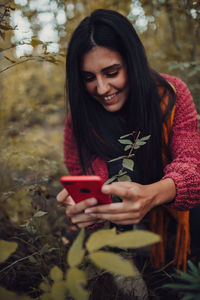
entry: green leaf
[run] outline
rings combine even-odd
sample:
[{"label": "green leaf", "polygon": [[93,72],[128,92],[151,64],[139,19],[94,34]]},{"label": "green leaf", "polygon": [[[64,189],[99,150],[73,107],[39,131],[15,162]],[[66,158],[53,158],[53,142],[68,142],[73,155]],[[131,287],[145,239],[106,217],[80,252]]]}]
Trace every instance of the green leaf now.
[{"label": "green leaf", "polygon": [[10,242],[2,240],[0,240],[0,263],[6,261],[10,255],[16,251],[18,244],[15,242]]},{"label": "green leaf", "polygon": [[109,184],[116,180],[117,179],[117,175],[114,175],[114,176],[108,179],[105,183],[105,184]]},{"label": "green leaf", "polygon": [[67,290],[67,285],[66,281],[62,281],[58,282],[55,282],[52,286],[51,291],[50,293],[53,300],[64,300],[66,299],[68,288]]},{"label": "green leaf", "polygon": [[127,182],[125,181],[131,182],[132,181],[130,177],[128,175],[124,175],[120,177],[118,177],[118,182]]},{"label": "green leaf", "polygon": [[121,169],[117,175],[117,177],[120,177],[127,174],[127,171],[123,171]]},{"label": "green leaf", "polygon": [[138,274],[131,263],[129,261],[125,260],[119,255],[114,253],[103,251],[97,251],[99,252],[91,253],[89,256],[90,260],[98,267],[107,271],[111,273],[117,274],[130,277],[134,277]]},{"label": "green leaf", "polygon": [[112,162],[120,160],[127,157],[128,156],[119,156],[119,157],[112,159],[108,161],[109,163]]},{"label": "green leaf", "polygon": [[146,142],[145,141],[141,141],[139,138],[136,142],[136,143],[134,147],[135,150],[135,146],[142,146],[146,144]]},{"label": "green leaf", "polygon": [[67,261],[70,267],[74,267],[79,265],[82,261],[84,257],[85,251],[82,247],[83,247],[83,243],[84,237],[85,236],[84,229],[82,229],[77,237],[70,248],[67,255]]},{"label": "green leaf", "polygon": [[182,271],[178,270],[177,269],[178,274],[174,274],[173,277],[183,281],[190,282],[192,283],[199,282],[200,285],[200,278],[198,277],[196,277],[192,274],[190,275]]},{"label": "green leaf", "polygon": [[190,269],[192,274],[199,276],[200,276],[200,269],[195,266],[192,262],[193,261],[188,260],[187,262],[188,266]]},{"label": "green leaf", "polygon": [[146,141],[150,139],[151,135],[150,135],[140,138],[140,141]]},{"label": "green leaf", "polygon": [[126,249],[130,248],[135,249],[142,247],[152,245],[150,244],[156,243],[160,241],[160,236],[156,234],[149,231],[141,230],[135,230],[133,231],[127,231],[119,234],[115,236],[115,238],[109,241],[108,246],[121,248],[122,249]]},{"label": "green leaf", "polygon": [[123,159],[122,163],[123,167],[132,171],[133,171],[134,165],[134,163],[132,159],[126,159],[128,158],[124,159]]},{"label": "green leaf", "polygon": [[130,140],[125,139],[125,140],[119,139],[118,141],[122,144],[131,145],[134,143]]},{"label": "green leaf", "polygon": [[87,279],[85,274],[86,273],[81,270],[77,268],[70,268],[67,273],[67,286],[69,290],[72,297],[76,300],[88,300],[89,296],[89,292],[84,289],[83,289],[82,285],[86,285],[87,283]]},{"label": "green leaf", "polygon": [[61,269],[57,266],[54,266],[50,271],[50,277],[54,282],[58,282],[63,280],[63,273]]},{"label": "green leaf", "polygon": [[126,145],[124,149],[124,151],[126,151],[132,148],[132,145]]},{"label": "green leaf", "polygon": [[116,235],[116,228],[114,227],[113,229],[101,230],[98,231],[93,233],[89,238],[86,243],[86,247],[88,251],[90,253],[100,249],[101,248],[107,246],[110,239],[114,238]]},{"label": "green leaf", "polygon": [[37,211],[33,216],[34,217],[41,217],[47,214],[47,212],[43,211],[39,210],[41,211]]},{"label": "green leaf", "polygon": [[168,288],[172,289],[183,290],[187,291],[188,290],[196,291],[200,291],[200,285],[198,284],[189,285],[183,284],[178,284],[174,283],[176,284],[167,284],[163,285],[164,288]]},{"label": "green leaf", "polygon": [[136,132],[134,131],[130,133],[122,136],[119,138],[121,139],[125,138],[129,136],[134,136],[132,135]]}]

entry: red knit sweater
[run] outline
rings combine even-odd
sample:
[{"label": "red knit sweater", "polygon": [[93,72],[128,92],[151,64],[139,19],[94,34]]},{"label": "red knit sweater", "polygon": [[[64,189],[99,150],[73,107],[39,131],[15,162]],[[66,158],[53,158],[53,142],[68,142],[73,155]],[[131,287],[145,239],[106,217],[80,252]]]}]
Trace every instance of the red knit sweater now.
[{"label": "red knit sweater", "polygon": [[[189,90],[185,83],[178,78],[173,76],[162,74],[162,76],[174,86],[176,90],[177,96],[174,120],[170,137],[169,149],[171,153],[172,159],[171,163],[167,164],[164,170],[164,177],[161,179],[170,178],[174,180],[176,187],[176,196],[173,202],[167,205],[178,210],[187,210],[192,208],[200,203],[200,137],[198,127],[197,113]],[[66,121],[64,139],[64,148],[65,162],[70,174],[73,175],[78,175],[83,174],[80,164],[77,147],[73,133],[71,115],[69,114]],[[103,178],[105,182],[108,178],[107,162],[98,157],[92,161],[92,166],[95,173]]]}]

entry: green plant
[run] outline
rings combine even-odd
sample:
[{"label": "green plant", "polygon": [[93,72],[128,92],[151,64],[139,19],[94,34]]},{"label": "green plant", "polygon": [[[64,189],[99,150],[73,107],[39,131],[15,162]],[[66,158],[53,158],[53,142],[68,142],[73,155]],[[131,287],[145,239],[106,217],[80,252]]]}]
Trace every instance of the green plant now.
[{"label": "green plant", "polygon": [[[131,171],[133,171],[134,167],[134,161],[133,159],[135,154],[132,152],[135,150],[146,144],[147,140],[149,140],[150,136],[150,135],[143,137],[139,139],[140,134],[140,130],[134,140],[134,137],[136,133],[135,131],[131,132],[131,133],[121,136],[119,140],[117,141],[123,145],[125,145],[124,150],[126,152],[130,149],[129,153],[119,157],[113,159],[107,162],[111,163],[120,160],[122,161],[122,166],[118,173],[107,180],[106,183],[111,183],[114,181],[131,181],[131,180],[130,176],[126,175],[129,173],[125,170],[127,169]],[[126,138],[129,137],[133,137],[133,141],[129,139]]]},{"label": "green plant", "polygon": [[200,263],[198,267],[196,267],[189,259],[188,264],[188,268],[189,268],[187,272],[182,272],[184,271],[177,270],[177,274],[173,274],[172,276],[179,282],[176,283],[171,283],[163,285],[163,288],[167,288],[176,290],[182,293],[182,300],[199,300],[200,298]]}]

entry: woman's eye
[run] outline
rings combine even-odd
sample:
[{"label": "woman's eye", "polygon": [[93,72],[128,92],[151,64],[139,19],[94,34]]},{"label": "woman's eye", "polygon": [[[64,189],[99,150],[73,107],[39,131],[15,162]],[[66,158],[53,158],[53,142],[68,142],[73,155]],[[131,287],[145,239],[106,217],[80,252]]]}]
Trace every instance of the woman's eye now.
[{"label": "woman's eye", "polygon": [[115,72],[105,74],[108,76],[106,77],[114,77],[118,75],[119,71],[117,71]]},{"label": "woman's eye", "polygon": [[96,78],[93,76],[87,76],[89,77],[86,76],[84,77],[83,78],[85,82],[90,82],[94,80]]}]

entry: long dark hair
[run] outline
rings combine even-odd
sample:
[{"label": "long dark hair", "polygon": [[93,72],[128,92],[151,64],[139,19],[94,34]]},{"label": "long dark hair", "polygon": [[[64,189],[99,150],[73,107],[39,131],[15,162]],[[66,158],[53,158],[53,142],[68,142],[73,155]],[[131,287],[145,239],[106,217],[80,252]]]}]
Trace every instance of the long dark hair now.
[{"label": "long dark hair", "polygon": [[[158,180],[162,177],[163,169],[163,165],[161,153],[162,149],[162,125],[167,119],[175,102],[175,94],[169,83],[160,75],[149,67],[143,46],[138,36],[131,23],[123,15],[111,10],[97,9],[89,16],[84,19],[75,30],[71,38],[68,49],[66,66],[67,78],[67,86],[74,132],[78,148],[81,165],[84,173],[87,173],[91,167],[90,162],[92,157],[98,156],[106,160],[113,158],[120,154],[121,149],[117,145],[117,139],[121,134],[133,131],[141,131],[141,136],[151,135],[150,141],[138,151],[136,158],[140,169],[141,177],[141,183],[145,184],[154,182]],[[81,73],[81,60],[84,54],[91,50],[94,46],[102,46],[118,52],[122,56],[126,63],[130,90],[129,96],[122,110],[121,114],[125,121],[126,127],[119,122],[119,113],[112,113],[108,112],[96,101],[87,93]],[[164,114],[161,111],[160,104],[167,93],[169,96],[169,101]],[[111,136],[106,142],[102,142],[102,138],[105,131]],[[158,91],[159,86],[163,88],[162,95]]]}]

